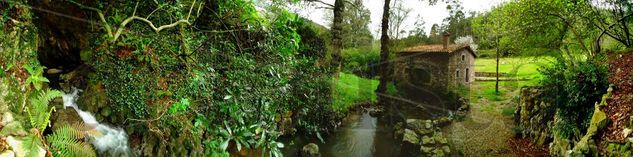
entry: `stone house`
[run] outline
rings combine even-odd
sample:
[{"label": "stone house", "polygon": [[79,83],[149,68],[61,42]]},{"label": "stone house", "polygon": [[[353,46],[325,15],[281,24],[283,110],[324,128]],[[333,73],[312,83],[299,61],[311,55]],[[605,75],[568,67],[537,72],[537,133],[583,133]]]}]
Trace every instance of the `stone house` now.
[{"label": "stone house", "polygon": [[411,86],[416,88],[434,92],[437,94],[445,94],[451,87],[455,87],[459,85],[468,85],[474,81],[475,71],[474,65],[476,57],[476,52],[467,45],[450,44],[449,38],[451,34],[445,33],[444,36],[443,44],[433,45],[422,45],[406,48],[396,54],[396,59],[394,65],[394,81],[401,86]]}]

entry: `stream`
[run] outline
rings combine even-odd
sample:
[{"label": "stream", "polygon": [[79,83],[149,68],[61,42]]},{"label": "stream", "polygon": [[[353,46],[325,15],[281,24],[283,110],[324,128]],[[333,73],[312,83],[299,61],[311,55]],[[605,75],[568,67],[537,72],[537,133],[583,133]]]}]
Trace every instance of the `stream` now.
[{"label": "stream", "polygon": [[95,129],[99,133],[95,134],[88,134],[90,141],[98,152],[103,155],[109,154],[111,156],[132,156],[131,150],[128,145],[128,140],[127,135],[123,129],[113,127],[97,122],[95,118],[92,113],[84,111],[78,108],[76,101],[78,97],[78,93],[82,91],[73,87],[71,93],[63,94],[63,103],[65,109],[72,108],[76,111],[79,116],[87,126]]},{"label": "stream", "polygon": [[[394,131],[393,126],[394,122],[386,118],[380,118],[371,116],[369,112],[370,108],[364,108],[357,111],[352,111],[341,123],[337,130],[324,137],[322,142],[314,136],[298,134],[292,137],[286,138],[281,138],[282,142],[286,144],[286,148],[282,150],[286,157],[300,156],[299,152],[301,151],[302,147],[310,143],[314,143],[318,145],[321,156],[328,157],[389,157],[400,156],[400,152],[405,150],[401,150],[402,141],[394,137]],[[407,109],[400,109],[398,113],[407,118],[429,119],[431,117],[425,112],[420,110],[420,108],[411,107]]]}]

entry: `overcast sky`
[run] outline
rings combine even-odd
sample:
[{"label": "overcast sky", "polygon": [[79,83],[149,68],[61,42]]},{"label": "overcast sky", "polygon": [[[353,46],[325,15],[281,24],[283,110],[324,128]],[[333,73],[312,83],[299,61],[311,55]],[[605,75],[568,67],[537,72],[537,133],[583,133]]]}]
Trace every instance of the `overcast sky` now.
[{"label": "overcast sky", "polygon": [[[429,6],[427,0],[403,0],[404,6],[413,10],[405,21],[403,25],[407,32],[413,27],[417,15],[421,15],[426,23],[425,27],[428,34],[432,25],[436,23],[441,24],[443,19],[447,17],[449,13],[446,9],[446,3],[439,2],[433,6]],[[369,28],[376,38],[380,29],[382,14],[382,9],[384,2],[383,0],[363,0],[364,6],[368,8],[371,13],[371,22]],[[328,27],[324,17],[326,12],[331,12],[331,10],[321,9],[314,7],[304,5],[298,8],[292,9],[293,10],[300,15],[320,24]],[[467,14],[471,11],[481,12],[490,10],[490,8],[508,0],[461,0],[464,10]],[[331,4],[333,4],[333,0],[322,0]]]}]

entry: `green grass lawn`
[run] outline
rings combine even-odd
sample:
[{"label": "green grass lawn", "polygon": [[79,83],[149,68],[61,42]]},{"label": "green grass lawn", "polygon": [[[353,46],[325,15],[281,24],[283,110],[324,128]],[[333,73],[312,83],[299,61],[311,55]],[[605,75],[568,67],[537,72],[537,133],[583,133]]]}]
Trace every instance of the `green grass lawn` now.
[{"label": "green grass lawn", "polygon": [[[486,98],[489,101],[495,102],[502,101],[509,97],[508,93],[518,89],[523,86],[537,85],[542,77],[543,77],[538,70],[541,66],[551,65],[551,62],[555,60],[550,57],[508,57],[500,59],[500,72],[510,73],[515,72],[519,78],[531,79],[527,81],[501,81],[499,84],[500,90],[500,94],[495,94],[495,81],[479,81],[477,89],[470,89],[473,95],[480,99]],[[377,102],[375,91],[379,83],[378,80],[362,78],[352,74],[344,73],[340,73],[339,77],[336,83],[336,89],[333,95],[334,100],[333,105],[334,108],[340,111],[344,111],[355,105],[368,102],[372,103]],[[476,71],[481,72],[495,72],[496,68],[496,58],[477,58],[475,64]]]},{"label": "green grass lawn", "polygon": [[375,91],[380,81],[377,80],[362,78],[355,75],[354,74],[340,73],[338,80],[337,80],[335,93],[333,93],[334,103],[333,105],[336,110],[342,111],[346,110],[351,107],[359,103],[372,102],[377,102],[377,97]]},{"label": "green grass lawn", "polygon": [[[515,73],[517,78],[524,79],[529,79],[529,81],[515,81],[519,86],[532,85],[536,85],[543,76],[538,70],[540,67],[545,66],[551,65],[555,59],[551,57],[506,57],[500,58],[499,65],[499,72],[504,73],[508,73],[512,74]],[[496,58],[477,58],[475,62],[475,70],[478,72],[496,72]],[[494,88],[494,83],[492,87]]]},{"label": "green grass lawn", "polygon": [[[495,81],[479,81],[471,89],[471,97],[474,103],[483,103],[487,105],[482,105],[482,111],[490,113],[496,113],[498,112],[503,115],[511,116],[514,110],[513,106],[503,106],[502,102],[515,97],[521,87],[538,85],[543,76],[538,69],[542,67],[551,65],[556,60],[552,57],[506,57],[500,58],[499,67],[499,72],[506,73],[515,73],[517,78],[522,79],[529,79],[524,81],[499,81],[499,93],[495,93]],[[478,72],[496,72],[496,58],[477,58],[475,62],[475,70]]]}]

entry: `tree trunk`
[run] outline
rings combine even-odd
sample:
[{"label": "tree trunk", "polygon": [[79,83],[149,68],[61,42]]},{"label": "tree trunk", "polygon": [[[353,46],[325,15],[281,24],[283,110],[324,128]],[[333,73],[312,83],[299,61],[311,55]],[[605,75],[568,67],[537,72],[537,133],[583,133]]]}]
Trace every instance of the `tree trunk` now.
[{"label": "tree trunk", "polygon": [[336,0],[334,5],[333,12],[333,24],[331,29],[332,39],[332,65],[335,69],[335,73],[334,75],[337,79],[341,68],[341,64],[342,34],[342,25],[344,6],[344,0]]},{"label": "tree trunk", "polygon": [[499,46],[500,48],[499,41],[499,37],[497,37],[497,41],[496,56],[496,79],[495,90],[496,94],[499,94],[499,57],[500,53]]},{"label": "tree trunk", "polygon": [[388,61],[389,53],[389,34],[388,36],[390,9],[389,5],[391,0],[385,0],[383,9],[382,26],[381,44],[380,65],[379,63],[380,68],[379,72],[380,76],[380,82],[376,92],[378,98],[379,104],[385,104],[385,100],[382,95],[386,94],[388,79],[389,81],[389,69],[390,65]]}]

